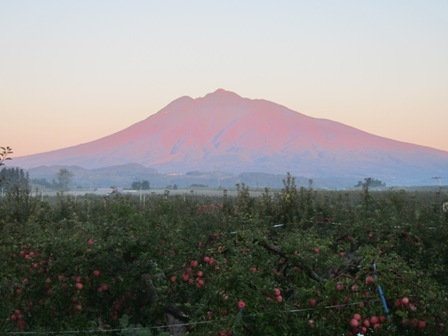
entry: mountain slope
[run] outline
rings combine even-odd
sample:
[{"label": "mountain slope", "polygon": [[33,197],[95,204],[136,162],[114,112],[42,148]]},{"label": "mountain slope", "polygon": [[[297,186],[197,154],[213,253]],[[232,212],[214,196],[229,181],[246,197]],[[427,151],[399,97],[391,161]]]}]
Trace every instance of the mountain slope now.
[{"label": "mountain slope", "polygon": [[289,171],[294,174],[312,178],[323,177],[351,177],[355,179],[372,176],[390,181],[415,181],[442,175],[448,166],[448,152],[382,138],[333,121],[309,117],[269,101],[243,98],[234,93],[220,89],[201,98],[181,97],[150,117],[123,130],[98,140],[76,146],[15,159],[15,164],[27,168],[43,165],[75,165],[86,168],[95,168],[132,163],[138,163],[165,173],[183,173],[194,170],[210,171],[284,173]]}]

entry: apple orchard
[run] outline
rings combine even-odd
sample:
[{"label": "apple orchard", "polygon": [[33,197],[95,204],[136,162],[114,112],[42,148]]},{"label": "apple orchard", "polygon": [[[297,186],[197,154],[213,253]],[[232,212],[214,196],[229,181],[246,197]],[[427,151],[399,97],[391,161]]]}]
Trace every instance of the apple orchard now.
[{"label": "apple orchard", "polygon": [[37,199],[19,190],[10,192],[0,199],[0,268],[0,330],[2,335],[61,333],[130,335],[447,335],[448,214],[442,211],[443,194],[439,192],[371,191],[325,191],[295,186],[295,179],[287,174],[282,190],[266,191],[259,197],[252,197],[247,186],[237,185],[237,197],[229,197],[224,189],[222,197],[185,196],[153,195],[143,203],[134,196],[99,197],[91,195],[75,198],[63,194],[52,198]]}]

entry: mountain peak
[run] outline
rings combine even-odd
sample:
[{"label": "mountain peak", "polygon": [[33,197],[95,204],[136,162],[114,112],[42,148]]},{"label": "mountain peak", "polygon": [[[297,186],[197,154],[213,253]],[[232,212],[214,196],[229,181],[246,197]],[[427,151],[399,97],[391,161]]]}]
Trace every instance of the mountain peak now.
[{"label": "mountain peak", "polygon": [[237,95],[237,94],[233,92],[222,88],[219,88],[212,93],[210,94],[223,94],[230,93],[236,95]]},{"label": "mountain peak", "polygon": [[211,93],[209,93],[203,98],[211,98],[215,97],[226,98],[230,99],[233,98],[239,98],[241,99],[242,97],[235,93],[231,91],[226,90],[221,88],[218,88],[218,89]]}]

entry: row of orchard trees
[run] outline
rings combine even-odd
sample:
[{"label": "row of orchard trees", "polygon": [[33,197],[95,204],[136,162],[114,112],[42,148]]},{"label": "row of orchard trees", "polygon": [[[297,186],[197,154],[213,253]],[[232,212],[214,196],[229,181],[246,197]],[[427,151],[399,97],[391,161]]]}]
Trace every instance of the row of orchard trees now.
[{"label": "row of orchard trees", "polygon": [[[274,193],[268,190],[260,197],[254,198],[246,186],[238,184],[238,196],[233,198],[223,193],[222,197],[214,199],[191,195],[179,197],[153,196],[144,205],[132,196],[71,198],[62,196],[41,201],[33,198],[25,205],[18,199],[0,200],[0,303],[0,332],[56,332],[83,331],[90,334],[110,332],[115,334],[160,335],[176,334],[217,335],[446,335],[448,259],[447,233],[448,216],[440,209],[441,195],[437,193],[377,192],[334,192],[297,188],[293,177],[287,174],[282,191]],[[9,209],[14,205],[18,213],[26,211],[26,216],[15,216]],[[380,285],[384,294],[384,303],[378,291]]]}]

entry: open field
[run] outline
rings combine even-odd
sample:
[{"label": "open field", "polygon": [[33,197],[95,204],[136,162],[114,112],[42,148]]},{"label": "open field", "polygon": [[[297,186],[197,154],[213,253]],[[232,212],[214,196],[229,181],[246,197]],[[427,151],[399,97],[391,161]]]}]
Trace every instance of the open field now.
[{"label": "open field", "polygon": [[[119,189],[118,192],[123,195],[133,195],[139,197],[144,194],[147,197],[153,195],[163,195],[167,193],[172,196],[189,196],[222,197],[225,192],[229,196],[234,197],[238,195],[238,190],[235,185],[233,188],[213,188],[209,187],[199,188],[192,187],[188,188],[169,189],[165,188],[152,188],[149,190],[143,190]],[[444,185],[440,186],[433,185],[429,186],[410,187],[406,186],[387,187],[370,190],[373,192],[401,191],[416,192],[431,192],[443,194],[448,200],[448,186]],[[107,196],[113,192],[113,188],[104,188],[82,189],[81,188],[64,191],[64,195],[77,196],[93,195],[98,196]],[[57,190],[43,189],[38,189],[31,193],[33,196],[38,197],[41,195],[46,196],[55,197],[61,192]],[[265,192],[264,188],[249,188],[249,194],[254,197],[259,197]],[[343,190],[347,192],[359,192],[361,188],[355,188]],[[281,191],[281,189],[268,188],[271,193],[276,193]],[[322,191],[328,191],[331,189],[322,189]]]}]

